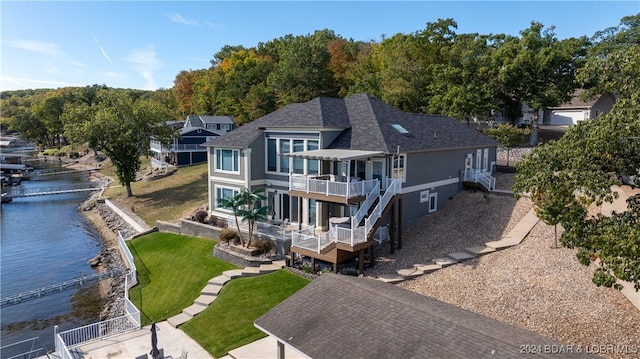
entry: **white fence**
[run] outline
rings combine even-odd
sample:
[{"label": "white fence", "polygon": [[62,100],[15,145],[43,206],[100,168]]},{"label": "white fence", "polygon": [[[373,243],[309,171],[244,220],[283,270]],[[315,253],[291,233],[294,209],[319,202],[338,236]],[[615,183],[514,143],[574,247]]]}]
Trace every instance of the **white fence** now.
[{"label": "white fence", "polygon": [[[354,247],[356,244],[366,242],[368,236],[374,225],[381,216],[384,209],[389,203],[393,197],[401,191],[401,180],[397,179],[388,179],[389,186],[372,211],[371,215],[365,219],[365,226],[358,226],[359,221],[355,215],[351,220],[351,228],[333,227],[327,232],[319,236],[315,236],[295,231],[292,234],[292,246],[319,252],[331,243],[343,243]],[[374,197],[369,206],[375,201]]]},{"label": "white fence", "polygon": [[487,172],[481,170],[475,169],[465,169],[463,175],[463,181],[470,181],[481,184],[490,191],[495,190],[495,183],[496,179]]},{"label": "white fence", "polygon": [[293,190],[302,191],[308,193],[315,193],[343,197],[348,198],[356,196],[363,196],[370,192],[378,183],[378,179],[359,181],[354,181],[352,180],[348,182],[332,181],[327,179],[321,179],[322,176],[308,176],[291,174],[289,178],[289,190]]},{"label": "white fence", "polygon": [[[254,224],[254,235],[260,235],[283,241],[289,237],[294,230],[299,230],[308,233],[314,233],[315,227],[293,222],[286,225],[281,225],[271,224],[266,222],[256,221]],[[236,220],[235,216],[227,216],[228,228],[235,230],[237,229]],[[239,226],[240,230],[248,233],[248,222],[240,221]]]},{"label": "white fence", "polygon": [[132,254],[130,252],[120,231],[118,232],[118,242],[121,250],[124,255],[126,263],[130,270],[125,279],[125,315],[108,320],[95,323],[58,333],[57,325],[54,328],[55,348],[57,355],[64,359],[75,359],[68,348],[99,340],[140,329],[141,325],[140,312],[128,298],[128,290],[138,283],[137,278],[137,273]]}]

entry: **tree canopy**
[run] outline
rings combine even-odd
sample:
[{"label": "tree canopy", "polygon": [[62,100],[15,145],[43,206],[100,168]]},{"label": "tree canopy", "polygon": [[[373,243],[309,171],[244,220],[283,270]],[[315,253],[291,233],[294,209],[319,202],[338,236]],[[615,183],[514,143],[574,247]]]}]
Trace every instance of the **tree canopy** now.
[{"label": "tree canopy", "polygon": [[141,165],[140,156],[147,154],[150,148],[150,139],[153,137],[167,144],[173,132],[165,123],[170,117],[169,112],[155,100],[142,98],[110,90],[103,90],[97,95],[99,100],[91,104],[66,105],[64,114],[65,132],[74,143],[86,143],[98,150],[102,151],[110,158],[116,169],[116,174],[121,184],[126,187],[127,198],[132,196],[131,185],[135,180]]},{"label": "tree canopy", "polygon": [[[602,52],[590,57],[577,76],[584,83],[590,83],[602,90],[612,90],[617,97],[612,112],[590,121],[582,121],[569,129],[561,139],[537,148],[519,164],[514,190],[520,193],[529,192],[539,215],[547,224],[559,223],[565,228],[560,240],[566,247],[578,249],[577,255],[580,262],[586,265],[594,263],[597,267],[592,281],[598,285],[620,288],[620,281],[630,282],[640,291],[640,193],[628,198],[626,211],[605,216],[598,208],[605,202],[611,202],[621,194],[619,175],[635,175],[635,186],[640,184],[640,74],[640,44],[636,43],[612,47],[610,52]],[[605,41],[629,37],[610,31]],[[623,28],[619,31],[638,32],[636,28]]]}]

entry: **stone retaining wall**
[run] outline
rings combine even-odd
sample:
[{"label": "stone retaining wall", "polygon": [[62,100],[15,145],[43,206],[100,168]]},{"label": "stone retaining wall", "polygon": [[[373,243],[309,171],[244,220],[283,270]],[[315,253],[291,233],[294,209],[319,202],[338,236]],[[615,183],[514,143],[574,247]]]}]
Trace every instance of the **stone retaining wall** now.
[{"label": "stone retaining wall", "polygon": [[198,237],[219,240],[220,232],[224,229],[184,219],[177,224],[169,222],[157,221],[156,225],[159,231],[163,232],[167,232],[190,236],[193,237]]},{"label": "stone retaining wall", "polygon": [[241,267],[258,267],[262,264],[271,264],[272,260],[266,257],[262,258],[258,258],[254,257],[250,258],[246,258],[238,253],[233,253],[231,249],[227,250],[222,247],[227,245],[219,242],[214,248],[213,256],[223,261],[235,264]]}]

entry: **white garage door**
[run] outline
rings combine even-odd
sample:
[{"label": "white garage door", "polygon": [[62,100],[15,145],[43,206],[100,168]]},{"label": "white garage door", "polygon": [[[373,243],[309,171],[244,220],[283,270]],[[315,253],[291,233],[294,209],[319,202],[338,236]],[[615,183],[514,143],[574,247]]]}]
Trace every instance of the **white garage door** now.
[{"label": "white garage door", "polygon": [[551,125],[571,125],[575,124],[579,121],[585,120],[585,115],[584,111],[554,111],[551,121]]}]

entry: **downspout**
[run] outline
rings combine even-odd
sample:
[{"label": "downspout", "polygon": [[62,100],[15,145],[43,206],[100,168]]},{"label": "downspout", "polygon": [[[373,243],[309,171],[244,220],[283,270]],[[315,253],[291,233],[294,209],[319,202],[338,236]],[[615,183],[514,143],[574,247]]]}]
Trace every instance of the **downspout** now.
[{"label": "downspout", "polygon": [[243,151],[244,162],[245,172],[245,185],[247,189],[252,190],[251,185],[251,160],[250,162],[251,156],[251,150],[252,149],[248,148]]}]

